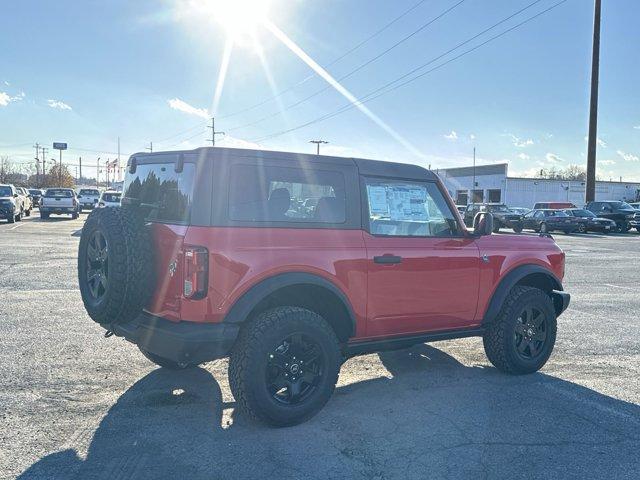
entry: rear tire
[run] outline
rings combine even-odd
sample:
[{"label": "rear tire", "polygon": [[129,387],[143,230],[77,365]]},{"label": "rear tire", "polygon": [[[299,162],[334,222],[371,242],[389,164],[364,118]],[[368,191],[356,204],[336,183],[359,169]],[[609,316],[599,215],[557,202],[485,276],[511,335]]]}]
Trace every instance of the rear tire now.
[{"label": "rear tire", "polygon": [[526,374],[535,372],[544,366],[551,354],[555,343],[557,327],[556,314],[552,300],[547,293],[537,288],[521,286],[516,286],[511,290],[504,303],[498,316],[488,325],[483,338],[483,343],[486,355],[490,361],[498,370],[510,374]]},{"label": "rear tire", "polygon": [[31,213],[31,209],[30,209],[28,210],[27,210],[24,212],[26,217],[30,217]]},{"label": "rear tire", "polygon": [[177,362],[157,355],[138,347],[140,351],[146,358],[160,367],[172,370],[184,370],[198,366],[195,364]]},{"label": "rear tire", "polygon": [[582,224],[579,224],[577,231],[582,234],[587,233],[587,230],[586,225]]},{"label": "rear tire", "polygon": [[71,218],[74,220],[79,218],[79,213],[76,213],[72,214]]},{"label": "rear tire", "polygon": [[540,233],[548,233],[548,228],[546,224],[547,223],[542,223],[539,229]]},{"label": "rear tire", "polygon": [[23,212],[21,210],[15,217],[15,221],[20,222],[22,219]]},{"label": "rear tire", "polygon": [[41,211],[40,215],[41,219],[49,219],[50,214],[48,213],[42,213]]},{"label": "rear tire", "polygon": [[322,317],[312,311],[296,307],[279,307],[262,313],[243,327],[231,353],[229,361],[229,379],[231,390],[239,407],[251,417],[275,426],[286,426],[298,424],[310,418],[322,409],[334,391],[342,361],[342,357],[338,340],[334,332]]},{"label": "rear tire", "polygon": [[516,233],[521,233],[523,231],[523,227],[522,225],[518,225],[514,227],[513,230]]},{"label": "rear tire", "polygon": [[16,219],[16,216],[14,215],[9,215],[11,216],[7,217],[7,222],[10,223],[15,223]]}]

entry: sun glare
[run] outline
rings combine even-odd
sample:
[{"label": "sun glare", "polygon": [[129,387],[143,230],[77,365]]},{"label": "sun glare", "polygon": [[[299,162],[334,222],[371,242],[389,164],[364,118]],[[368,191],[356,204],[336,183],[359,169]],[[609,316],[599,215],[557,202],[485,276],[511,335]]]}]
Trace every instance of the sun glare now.
[{"label": "sun glare", "polygon": [[208,10],[211,16],[226,30],[229,37],[235,39],[253,34],[267,19],[270,3],[268,0],[208,0]]}]

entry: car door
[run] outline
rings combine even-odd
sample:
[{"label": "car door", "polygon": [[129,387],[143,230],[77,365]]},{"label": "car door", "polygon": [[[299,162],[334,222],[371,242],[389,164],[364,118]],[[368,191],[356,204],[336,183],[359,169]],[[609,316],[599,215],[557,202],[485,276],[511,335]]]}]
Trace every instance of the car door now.
[{"label": "car door", "polygon": [[523,228],[529,229],[533,229],[537,228],[536,218],[535,220],[534,215],[538,212],[535,210],[534,210],[527,212],[523,217]]},{"label": "car door", "polygon": [[475,321],[479,283],[479,251],[474,239],[457,220],[445,195],[437,183],[386,179],[367,178],[363,180],[365,238],[368,286],[367,307],[367,336],[372,337],[452,329],[473,325]]}]

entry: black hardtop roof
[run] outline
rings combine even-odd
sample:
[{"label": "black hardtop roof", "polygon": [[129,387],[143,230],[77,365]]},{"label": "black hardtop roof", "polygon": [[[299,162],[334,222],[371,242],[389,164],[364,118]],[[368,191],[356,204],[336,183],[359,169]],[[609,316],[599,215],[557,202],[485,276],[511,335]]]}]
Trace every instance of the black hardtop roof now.
[{"label": "black hardtop roof", "polygon": [[191,150],[169,151],[151,153],[147,152],[136,153],[132,155],[140,163],[152,163],[160,161],[162,157],[175,156],[181,154],[185,155],[185,161],[196,161],[201,158],[214,159],[241,159],[239,158],[270,160],[290,160],[297,163],[302,163],[344,166],[356,166],[360,174],[370,176],[390,177],[430,181],[438,180],[436,174],[418,165],[365,159],[287,152],[247,149],[215,147],[202,147]]}]

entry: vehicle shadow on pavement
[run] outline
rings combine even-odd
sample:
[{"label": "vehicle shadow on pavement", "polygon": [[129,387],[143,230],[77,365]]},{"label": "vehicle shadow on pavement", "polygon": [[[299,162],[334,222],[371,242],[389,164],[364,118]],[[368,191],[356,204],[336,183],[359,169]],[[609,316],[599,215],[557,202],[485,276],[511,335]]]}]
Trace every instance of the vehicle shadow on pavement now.
[{"label": "vehicle shadow on pavement", "polygon": [[[602,395],[590,389],[540,373],[519,377],[504,375],[489,367],[466,366],[442,351],[427,345],[420,345],[409,349],[378,354],[391,377],[368,379],[341,386],[324,410],[310,421],[296,427],[280,429],[264,427],[237,416],[229,428],[222,428],[223,409],[234,405],[223,401],[220,386],[210,372],[201,368],[177,372],[156,369],[129,388],[110,409],[95,432],[88,430],[84,435],[93,436],[85,453],[79,442],[69,441],[67,449],[48,455],[30,466],[19,479],[158,478],[479,478],[637,478],[636,450],[640,437],[640,407]],[[354,359],[342,369],[355,368],[362,359]]]}]

